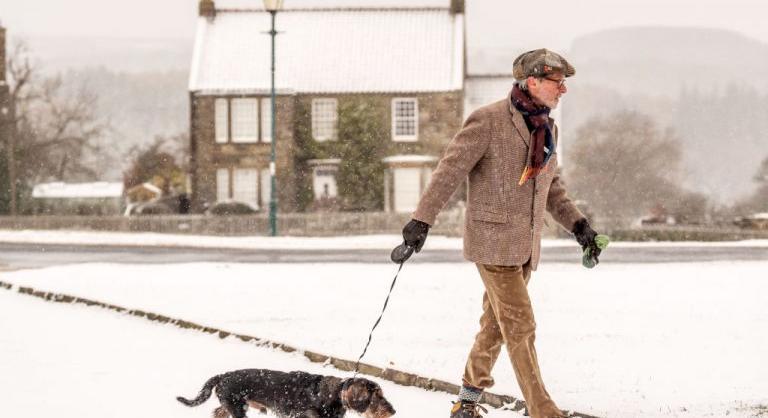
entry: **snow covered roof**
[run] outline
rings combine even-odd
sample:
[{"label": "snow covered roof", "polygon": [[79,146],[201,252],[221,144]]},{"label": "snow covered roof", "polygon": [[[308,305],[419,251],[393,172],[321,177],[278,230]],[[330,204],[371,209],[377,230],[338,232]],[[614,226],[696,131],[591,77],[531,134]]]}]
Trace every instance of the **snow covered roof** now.
[{"label": "snow covered roof", "polygon": [[82,183],[72,183],[54,182],[52,183],[43,183],[35,185],[32,194],[33,198],[111,198],[123,196],[123,182],[104,182]]},{"label": "snow covered roof", "polygon": [[[350,9],[289,9],[278,13],[276,19],[276,87],[279,93],[329,93],[454,91],[462,89],[464,70],[464,15],[450,13],[449,8]],[[271,26],[269,13],[256,9],[218,9],[214,19],[199,17],[189,84],[190,91],[206,94],[231,93],[268,93],[270,89],[271,41],[267,33]]]}]

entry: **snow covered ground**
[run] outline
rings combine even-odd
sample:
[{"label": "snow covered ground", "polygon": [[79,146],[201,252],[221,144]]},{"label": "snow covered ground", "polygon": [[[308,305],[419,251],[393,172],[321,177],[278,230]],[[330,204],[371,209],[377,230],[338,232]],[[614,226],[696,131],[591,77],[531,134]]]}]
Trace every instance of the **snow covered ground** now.
[{"label": "snow covered ground", "polygon": [[[576,264],[545,264],[534,275],[530,288],[538,324],[537,346],[546,383],[559,406],[607,417],[760,417],[759,406],[768,404],[768,335],[764,326],[768,319],[768,260],[756,262],[601,265],[590,271]],[[94,308],[50,303],[0,290],[0,416],[121,417],[152,416],[207,417],[215,402],[190,410],[174,401],[176,394],[194,395],[209,375],[238,368],[261,367],[345,375],[296,356],[264,349],[233,339],[224,340]],[[161,265],[90,264],[1,273],[0,280],[155,312],[349,359],[356,359],[379,311],[397,266],[382,264],[257,264],[197,263]],[[477,329],[483,287],[471,263],[423,263],[404,266],[387,311],[364,361],[458,383],[467,353]],[[402,417],[445,417],[452,397],[384,383],[383,388]],[[494,392],[520,395],[506,356],[502,355],[494,372],[497,382]],[[516,416],[510,411],[490,411],[489,418]],[[306,245],[304,239],[286,239],[287,245]]]},{"label": "snow covered ground", "polygon": [[[298,250],[321,249],[374,249],[391,250],[402,238],[396,235],[381,235],[322,237],[265,237],[259,236],[237,237],[223,237],[175,234],[106,232],[94,231],[74,231],[58,230],[54,231],[34,230],[0,230],[0,242],[5,243],[72,244],[113,245],[167,246],[209,248],[273,249]],[[710,246],[727,247],[749,246],[754,247],[768,247],[768,240],[746,240],[727,242],[694,242],[690,241],[672,242],[613,242],[610,247],[706,247]],[[430,235],[425,250],[459,250],[463,247],[461,238],[450,238],[443,236]],[[544,247],[565,246],[574,246],[574,241],[569,239],[546,239],[541,242]]]}]

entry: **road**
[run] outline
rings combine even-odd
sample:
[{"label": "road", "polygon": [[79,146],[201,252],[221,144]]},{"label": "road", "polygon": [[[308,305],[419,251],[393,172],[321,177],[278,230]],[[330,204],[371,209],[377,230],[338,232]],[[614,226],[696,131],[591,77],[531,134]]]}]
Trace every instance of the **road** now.
[{"label": "road", "polygon": [[[0,243],[0,269],[21,269],[80,263],[116,263],[149,264],[205,262],[264,263],[329,263],[333,262],[370,263],[389,263],[389,250],[255,250],[176,247],[159,247],[29,244]],[[601,259],[601,263],[647,263],[768,260],[768,247],[733,246],[686,246],[682,244],[674,247],[664,246],[616,247],[608,249]],[[575,243],[573,247],[546,247],[542,249],[542,262],[580,262],[580,253]],[[408,261],[417,263],[436,262],[459,262],[464,260],[459,250],[430,250],[426,249]]]}]

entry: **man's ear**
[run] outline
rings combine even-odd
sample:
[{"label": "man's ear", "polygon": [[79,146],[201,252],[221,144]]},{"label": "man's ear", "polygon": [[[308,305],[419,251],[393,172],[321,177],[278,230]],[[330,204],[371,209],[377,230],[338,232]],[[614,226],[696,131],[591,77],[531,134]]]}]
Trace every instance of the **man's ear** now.
[{"label": "man's ear", "polygon": [[526,82],[530,91],[532,87],[535,88],[539,87],[540,82],[542,81],[533,76],[529,76],[528,78],[527,76]]}]

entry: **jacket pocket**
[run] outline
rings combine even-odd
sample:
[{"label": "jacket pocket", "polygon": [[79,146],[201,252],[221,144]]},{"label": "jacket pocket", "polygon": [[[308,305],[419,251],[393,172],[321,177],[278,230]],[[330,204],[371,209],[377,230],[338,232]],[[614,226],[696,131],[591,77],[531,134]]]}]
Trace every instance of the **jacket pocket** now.
[{"label": "jacket pocket", "polygon": [[495,223],[506,223],[508,219],[507,213],[493,211],[483,208],[479,208],[471,211],[470,218],[474,220]]}]

